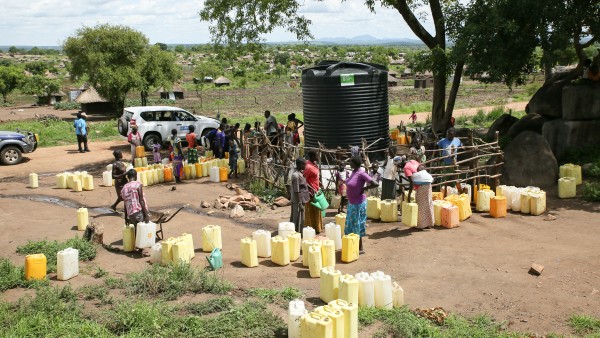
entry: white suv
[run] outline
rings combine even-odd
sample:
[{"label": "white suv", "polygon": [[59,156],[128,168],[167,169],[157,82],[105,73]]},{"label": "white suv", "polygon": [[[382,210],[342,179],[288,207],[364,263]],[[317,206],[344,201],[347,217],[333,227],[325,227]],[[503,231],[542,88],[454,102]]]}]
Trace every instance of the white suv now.
[{"label": "white suv", "polygon": [[178,132],[178,136],[184,140],[190,125],[195,125],[195,133],[199,136],[204,136],[212,130],[218,128],[219,124],[218,120],[211,118],[192,114],[182,108],[165,106],[140,106],[125,108],[121,117],[118,121],[118,127],[119,133],[123,136],[127,136],[132,123],[138,125],[138,130],[142,137],[143,143],[147,150],[151,150],[154,143],[162,143],[167,141],[167,137],[171,135],[171,130],[175,128]]}]

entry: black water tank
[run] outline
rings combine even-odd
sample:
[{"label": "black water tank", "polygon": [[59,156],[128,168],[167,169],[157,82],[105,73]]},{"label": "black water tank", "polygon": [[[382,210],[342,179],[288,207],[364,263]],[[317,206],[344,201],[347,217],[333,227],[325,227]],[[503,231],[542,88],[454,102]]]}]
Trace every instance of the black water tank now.
[{"label": "black water tank", "polygon": [[381,138],[370,150],[385,150],[389,144],[389,113],[387,79],[389,74],[384,66],[372,64],[343,62],[332,63],[328,61],[302,71],[302,80],[305,144],[309,147],[318,147],[318,141],[328,148],[355,146],[360,146],[362,137],[366,139],[369,144]]}]

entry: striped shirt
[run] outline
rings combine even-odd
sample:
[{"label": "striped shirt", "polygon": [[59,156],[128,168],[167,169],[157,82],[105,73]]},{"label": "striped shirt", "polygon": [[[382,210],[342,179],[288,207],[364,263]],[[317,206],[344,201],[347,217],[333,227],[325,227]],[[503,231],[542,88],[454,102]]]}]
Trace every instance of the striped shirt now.
[{"label": "striped shirt", "polygon": [[[127,215],[131,215],[138,212],[142,210],[142,206],[140,202],[139,190],[143,184],[137,181],[131,181],[125,185],[121,191],[121,197],[123,198],[127,214]],[[145,198],[144,203],[145,205]]]}]

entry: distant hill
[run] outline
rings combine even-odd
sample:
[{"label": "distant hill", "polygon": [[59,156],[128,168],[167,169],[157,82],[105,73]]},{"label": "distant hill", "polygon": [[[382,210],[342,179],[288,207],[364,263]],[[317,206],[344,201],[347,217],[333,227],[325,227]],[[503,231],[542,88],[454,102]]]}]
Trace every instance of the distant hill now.
[{"label": "distant hill", "polygon": [[328,37],[316,39],[309,43],[316,44],[327,44],[350,45],[424,45],[421,41],[416,39],[402,38],[387,38],[381,39],[368,35],[360,35],[362,36],[351,37],[353,38],[337,37]]}]

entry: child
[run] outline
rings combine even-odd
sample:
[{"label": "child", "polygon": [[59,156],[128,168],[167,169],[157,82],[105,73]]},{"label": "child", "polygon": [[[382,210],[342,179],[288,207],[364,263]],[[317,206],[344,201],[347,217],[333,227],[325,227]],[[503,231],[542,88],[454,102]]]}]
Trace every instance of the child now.
[{"label": "child", "polygon": [[[373,162],[371,166],[371,170],[370,170],[369,174],[374,182],[378,184],[378,186],[381,181],[381,174],[378,172],[379,168],[379,163],[377,162]],[[369,190],[368,191],[368,196],[379,197],[379,188],[377,187]]]},{"label": "child", "polygon": [[410,120],[411,118],[413,124],[415,124],[417,119],[417,116],[415,111],[413,111],[410,117]]},{"label": "child", "polygon": [[160,143],[155,143],[153,146],[153,158],[154,164],[159,164],[163,161],[162,160],[160,153],[161,146]]},{"label": "child", "polygon": [[229,139],[229,166],[231,171],[227,177],[231,178],[233,174],[236,179],[238,178],[237,168],[237,164],[239,151],[237,143],[234,139]]},{"label": "child", "polygon": [[347,180],[348,176],[345,170],[345,166],[343,162],[338,163],[338,170],[336,174],[336,195],[340,195],[341,199],[340,205],[338,209],[338,213],[342,213],[344,209],[344,205],[347,204],[346,190],[346,186],[345,179],[342,178],[342,173],[346,173],[346,178]]}]

